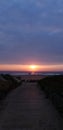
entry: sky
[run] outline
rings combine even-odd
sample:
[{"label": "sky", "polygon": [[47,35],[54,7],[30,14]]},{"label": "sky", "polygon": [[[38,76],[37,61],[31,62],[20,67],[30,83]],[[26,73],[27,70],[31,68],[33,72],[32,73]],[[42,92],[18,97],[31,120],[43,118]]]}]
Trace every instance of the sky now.
[{"label": "sky", "polygon": [[[59,66],[63,65],[63,0],[0,0],[0,65],[23,65],[33,64],[42,65],[43,68],[43,65],[59,65]],[[63,66],[59,68],[63,70]],[[0,68],[1,70],[1,66]]]}]

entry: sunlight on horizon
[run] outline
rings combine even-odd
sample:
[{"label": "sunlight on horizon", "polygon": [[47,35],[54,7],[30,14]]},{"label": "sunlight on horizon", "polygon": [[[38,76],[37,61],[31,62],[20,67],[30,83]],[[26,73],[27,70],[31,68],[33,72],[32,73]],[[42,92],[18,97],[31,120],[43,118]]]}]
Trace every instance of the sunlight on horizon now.
[{"label": "sunlight on horizon", "polygon": [[59,64],[55,65],[24,65],[10,64],[0,64],[0,71],[29,71],[33,72],[42,71],[63,71],[63,64],[59,65],[61,64],[57,65]]},{"label": "sunlight on horizon", "polygon": [[34,71],[34,72],[38,70],[39,66],[38,68],[38,65],[29,65],[29,67],[30,71]]}]

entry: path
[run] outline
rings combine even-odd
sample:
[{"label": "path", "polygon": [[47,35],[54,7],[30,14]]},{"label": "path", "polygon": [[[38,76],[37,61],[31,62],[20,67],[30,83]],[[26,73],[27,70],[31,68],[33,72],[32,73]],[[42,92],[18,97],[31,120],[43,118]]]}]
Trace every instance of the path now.
[{"label": "path", "polygon": [[8,95],[5,102],[9,103],[8,104],[6,108],[3,113],[0,123],[0,130],[62,130],[61,125],[61,120],[58,113],[56,111],[50,102],[49,99],[46,99],[44,93],[37,87],[37,83],[23,83],[23,85],[19,87],[12,92]]}]

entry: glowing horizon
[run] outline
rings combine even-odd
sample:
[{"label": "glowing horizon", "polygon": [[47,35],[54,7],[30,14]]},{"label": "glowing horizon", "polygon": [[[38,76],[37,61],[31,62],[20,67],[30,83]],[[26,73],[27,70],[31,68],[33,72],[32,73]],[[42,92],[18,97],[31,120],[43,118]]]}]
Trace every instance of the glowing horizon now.
[{"label": "glowing horizon", "polygon": [[57,65],[56,64],[54,65],[22,65],[18,64],[20,65],[16,64],[7,64],[3,65],[5,64],[0,64],[0,71],[32,71],[30,72],[35,71],[33,72],[42,71],[63,71],[63,64],[59,65],[61,64]]}]

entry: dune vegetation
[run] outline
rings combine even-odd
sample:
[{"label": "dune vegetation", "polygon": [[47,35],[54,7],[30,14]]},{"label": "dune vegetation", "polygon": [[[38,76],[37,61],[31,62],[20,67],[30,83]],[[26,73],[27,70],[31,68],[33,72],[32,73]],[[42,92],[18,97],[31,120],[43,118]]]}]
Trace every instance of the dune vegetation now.
[{"label": "dune vegetation", "polygon": [[38,83],[41,89],[46,93],[46,97],[50,99],[51,99],[52,102],[56,108],[59,112],[62,117],[63,117],[63,76],[61,75],[56,76],[58,75],[54,76],[49,76],[45,78],[38,81]]},{"label": "dune vegetation", "polygon": [[8,74],[1,74],[0,77],[0,101],[5,98],[6,95],[11,91],[16,88],[20,85],[21,85],[22,82],[20,78],[18,77],[12,76]]}]

